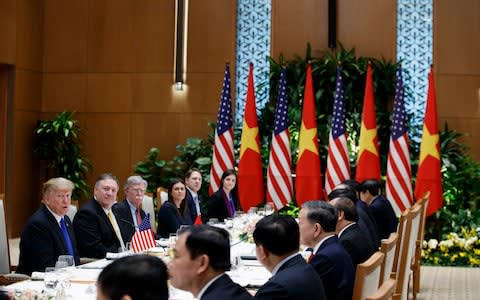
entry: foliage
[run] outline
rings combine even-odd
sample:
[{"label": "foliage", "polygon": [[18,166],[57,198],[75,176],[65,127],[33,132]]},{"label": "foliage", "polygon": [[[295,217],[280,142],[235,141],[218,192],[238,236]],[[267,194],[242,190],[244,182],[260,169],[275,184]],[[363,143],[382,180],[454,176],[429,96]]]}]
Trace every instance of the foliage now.
[{"label": "foliage", "polygon": [[134,173],[139,175],[143,177],[148,183],[147,192],[153,193],[155,199],[156,197],[156,191],[157,187],[163,186],[167,186],[166,178],[165,176],[167,173],[165,169],[166,162],[158,158],[159,152],[158,148],[152,147],[154,148],[149,149],[148,153],[145,157],[145,160],[137,162],[134,167]]},{"label": "foliage", "polygon": [[480,247],[479,232],[474,228],[468,229],[461,227],[460,235],[454,232],[450,233],[446,236],[446,239],[439,242],[435,239],[430,239],[428,242],[423,240],[422,255],[423,263],[428,265],[457,266],[463,266],[480,267]]},{"label": "foliage", "polygon": [[8,297],[8,299],[17,300],[52,300],[56,298],[54,294],[50,293],[45,290],[37,291],[29,289],[22,291],[9,292]]},{"label": "foliage", "polygon": [[88,172],[91,172],[92,167],[88,159],[82,156],[81,151],[81,143],[79,138],[80,128],[77,120],[72,119],[74,112],[68,112],[64,111],[51,120],[40,121],[35,131],[36,139],[36,144],[34,150],[34,154],[37,159],[46,161],[46,169],[45,171],[46,177],[63,177],[67,178],[73,182],[75,186],[72,196],[73,199],[80,199],[81,196],[88,197],[90,193],[89,187],[85,179]]},{"label": "foliage", "polygon": [[287,215],[297,218],[299,213],[300,208],[295,204],[291,202],[290,202],[279,211],[279,214],[283,215]]}]

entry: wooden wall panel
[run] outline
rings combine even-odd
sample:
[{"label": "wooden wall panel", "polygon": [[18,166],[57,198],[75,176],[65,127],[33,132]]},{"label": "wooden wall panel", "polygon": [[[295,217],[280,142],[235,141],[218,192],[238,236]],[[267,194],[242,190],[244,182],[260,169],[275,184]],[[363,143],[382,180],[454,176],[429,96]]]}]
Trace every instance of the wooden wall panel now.
[{"label": "wooden wall panel", "polygon": [[89,0],[89,15],[88,38],[88,72],[130,72],[134,71],[135,55],[135,48],[133,36],[134,11],[136,0]]},{"label": "wooden wall panel", "polygon": [[438,113],[440,116],[457,117],[473,117],[480,118],[480,98],[479,94],[480,86],[480,76],[460,76],[452,74],[448,75],[438,74],[435,79],[435,84],[437,96],[440,100],[438,104]]},{"label": "wooden wall panel", "polygon": [[42,111],[53,112],[60,112],[66,110],[80,112],[85,111],[85,107],[87,92],[87,73],[43,73],[42,96]]},{"label": "wooden wall panel", "polygon": [[172,106],[177,102],[173,101],[175,93],[173,89],[173,78],[171,73],[139,73],[134,75],[133,76],[133,106],[132,108],[134,112],[150,112],[163,113],[176,110]]},{"label": "wooden wall panel", "polygon": [[19,110],[40,111],[41,106],[42,82],[42,73],[28,70],[19,69],[16,71],[15,84],[15,100],[14,109],[18,111]]},{"label": "wooden wall panel", "polygon": [[0,2],[0,63],[14,64],[16,57],[16,0],[4,0]]},{"label": "wooden wall panel", "polygon": [[124,112],[128,113],[132,110],[133,94],[132,86],[133,84],[132,77],[133,75],[129,73],[89,73],[87,81],[87,89],[86,112]]},{"label": "wooden wall panel", "polygon": [[44,54],[43,58],[44,68],[44,72],[85,72],[87,69],[87,43],[88,21],[88,1],[84,0],[45,0],[44,40]]},{"label": "wooden wall panel", "polygon": [[43,49],[43,0],[17,0],[17,25],[16,64],[17,68],[22,69],[26,69],[38,71],[42,71]]},{"label": "wooden wall panel", "polygon": [[296,56],[304,57],[307,43],[311,44],[313,50],[319,55],[318,51],[328,49],[328,10],[327,0],[274,0],[272,3],[272,33],[271,54],[273,58],[278,59],[279,55],[283,54],[286,59],[290,59]]},{"label": "wooden wall panel", "polygon": [[480,118],[476,118],[456,117],[439,117],[439,123],[442,129],[446,121],[448,124],[450,129],[454,129],[459,132],[466,133],[460,140],[466,144],[470,148],[469,153],[478,163],[480,160],[480,133]]}]

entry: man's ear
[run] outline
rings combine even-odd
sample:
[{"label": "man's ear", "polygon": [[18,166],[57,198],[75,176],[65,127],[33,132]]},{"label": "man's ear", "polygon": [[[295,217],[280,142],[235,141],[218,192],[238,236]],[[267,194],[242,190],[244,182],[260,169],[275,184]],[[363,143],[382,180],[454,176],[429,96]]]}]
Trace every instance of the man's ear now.
[{"label": "man's ear", "polygon": [[132,298],[128,295],[123,295],[121,299],[122,300],[132,300]]},{"label": "man's ear", "polygon": [[269,257],[270,253],[268,250],[261,245],[258,245],[257,248],[257,258],[259,261],[263,261]]},{"label": "man's ear", "polygon": [[338,221],[342,220],[346,217],[344,217],[344,214],[345,216],[344,211],[337,210],[339,211],[337,211],[338,213]]},{"label": "man's ear", "polygon": [[197,262],[197,268],[196,273],[199,274],[200,274],[206,271],[209,267],[210,260],[208,256],[209,255],[203,254],[201,255],[200,255],[195,259]]},{"label": "man's ear", "polygon": [[315,239],[317,237],[323,232],[323,229],[321,225],[322,224],[316,223],[314,224],[315,232],[314,230],[314,235]]}]

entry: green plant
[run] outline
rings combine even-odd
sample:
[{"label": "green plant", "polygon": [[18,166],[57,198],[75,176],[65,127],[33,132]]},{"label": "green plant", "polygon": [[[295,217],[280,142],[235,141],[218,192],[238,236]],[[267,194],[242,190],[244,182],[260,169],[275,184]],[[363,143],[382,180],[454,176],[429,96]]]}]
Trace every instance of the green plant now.
[{"label": "green plant", "polygon": [[82,156],[81,151],[81,143],[79,137],[80,128],[77,121],[72,119],[74,112],[68,112],[64,111],[51,120],[40,121],[35,131],[36,139],[36,144],[34,150],[35,158],[46,161],[46,167],[45,174],[47,178],[52,177],[63,177],[67,178],[73,182],[75,187],[71,198],[80,200],[81,196],[89,197],[90,193],[89,187],[85,179],[88,172],[91,172],[92,167],[88,159]]},{"label": "green plant", "polygon": [[149,149],[148,153],[143,161],[137,162],[134,166],[134,173],[141,176],[148,182],[147,191],[153,194],[153,198],[156,198],[156,189],[161,186],[166,187],[168,186],[168,182],[166,179],[167,171],[165,167],[167,162],[158,158],[159,152],[158,148],[152,147],[154,148]]}]

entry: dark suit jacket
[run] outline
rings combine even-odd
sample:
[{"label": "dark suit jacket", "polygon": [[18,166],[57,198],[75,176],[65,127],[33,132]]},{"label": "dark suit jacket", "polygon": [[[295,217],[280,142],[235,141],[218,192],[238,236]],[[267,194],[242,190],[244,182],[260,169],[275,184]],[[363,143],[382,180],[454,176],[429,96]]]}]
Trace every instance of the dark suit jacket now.
[{"label": "dark suit jacket", "polygon": [[339,241],[345,249],[350,256],[352,260],[355,270],[357,265],[364,262],[375,252],[370,243],[366,242],[365,237],[366,234],[359,228],[358,224],[354,223],[343,231],[339,238]]},{"label": "dark suit jacket", "polygon": [[[187,204],[189,208],[191,221],[192,221],[192,225],[194,223],[197,217],[197,213],[195,203],[193,199],[193,195],[191,194],[190,190],[186,189],[186,198]],[[198,196],[200,211],[203,221],[205,221],[205,214],[202,207],[202,199],[199,194],[197,194]]]},{"label": "dark suit jacket", "polygon": [[255,296],[255,299],[262,299],[269,300],[273,299],[306,300],[322,300],[327,299],[325,295],[323,284],[321,279],[312,267],[306,263],[304,259],[299,255],[293,257],[282,265],[275,275],[270,278],[258,291]]},{"label": "dark suit jacket", "polygon": [[157,220],[158,224],[157,231],[157,235],[163,238],[168,238],[170,233],[174,233],[178,230],[181,225],[191,225],[193,224],[190,219],[189,214],[184,217],[180,215],[177,209],[173,203],[166,201],[160,208],[158,214]]},{"label": "dark suit jacket", "polygon": [[222,299],[229,300],[248,300],[253,298],[244,288],[237,284],[232,281],[228,275],[224,274],[213,282],[207,289],[199,300],[218,300]]},{"label": "dark suit jacket", "polygon": [[[21,235],[20,248],[19,264],[16,272],[30,275],[34,271],[45,271],[45,267],[54,267],[59,255],[69,255],[67,248],[59,223],[45,205],[42,205],[29,219]],[[77,249],[77,243],[69,217],[65,214],[64,218],[75,255],[74,256],[75,264],[79,265],[79,257]]]},{"label": "dark suit jacket", "polygon": [[[122,235],[122,238],[125,243],[130,242],[132,237],[136,230],[130,209],[130,207],[126,199],[123,201],[115,204],[112,208]],[[141,208],[140,214],[143,220],[147,214]]]},{"label": "dark suit jacket", "polygon": [[376,224],[374,218],[369,216],[368,208],[365,203],[361,200],[357,200],[356,205],[358,217],[359,218],[357,223],[362,231],[368,235],[366,237],[374,249],[380,248],[380,241]]},{"label": "dark suit jacket", "polygon": [[[228,218],[228,211],[227,207],[225,203],[225,193],[222,188],[217,191],[211,195],[208,202],[208,206],[207,213],[208,219],[213,218],[217,218],[220,222],[224,221],[224,219]],[[234,204],[236,209],[239,207],[236,199],[233,197]]]},{"label": "dark suit jacket", "polygon": [[379,237],[381,239],[387,239],[392,232],[396,232],[398,223],[398,221],[394,211],[390,203],[386,198],[380,195],[373,199],[368,208],[374,217],[377,225]]},{"label": "dark suit jacket", "polygon": [[339,242],[337,237],[333,236],[324,241],[310,262],[322,279],[327,299],[336,300],[351,300],[353,292],[354,278],[355,269],[349,255]]},{"label": "dark suit jacket", "polygon": [[82,257],[103,258],[105,257],[107,252],[118,252],[118,248],[120,247],[120,243],[108,218],[100,204],[93,198],[84,205],[76,214],[74,218],[73,225],[78,243],[79,252]]}]

